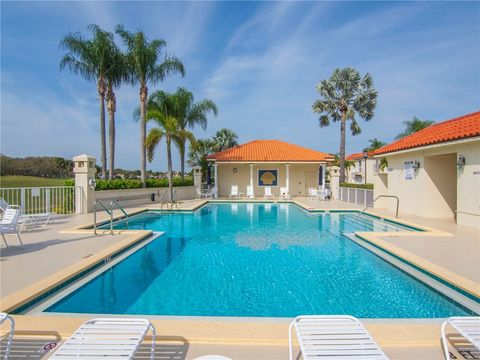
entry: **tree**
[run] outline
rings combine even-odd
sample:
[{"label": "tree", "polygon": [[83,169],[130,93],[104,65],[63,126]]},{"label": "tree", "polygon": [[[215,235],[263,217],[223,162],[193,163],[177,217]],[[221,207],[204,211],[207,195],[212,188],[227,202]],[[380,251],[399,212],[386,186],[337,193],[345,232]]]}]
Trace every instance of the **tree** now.
[{"label": "tree", "polygon": [[223,128],[216,132],[215,137],[214,135],[213,140],[215,143],[215,151],[221,151],[238,145],[238,135],[233,131],[229,129],[225,128]]},{"label": "tree", "polygon": [[154,84],[164,80],[169,75],[175,73],[179,73],[184,77],[185,71],[183,63],[175,56],[165,55],[164,59],[160,62],[160,54],[166,45],[165,41],[160,39],[148,40],[142,30],[134,33],[125,30],[122,25],[118,25],[115,32],[120,36],[127,49],[126,60],[129,82],[133,84],[140,84],[140,90],[139,94],[140,104],[140,142],[141,154],[140,158],[141,178],[142,186],[145,187],[146,173],[146,112],[148,96],[148,89],[147,85],[150,83]]},{"label": "tree", "polygon": [[191,143],[195,141],[192,133],[186,130],[180,128],[180,124],[177,100],[174,95],[161,91],[157,91],[151,95],[148,101],[146,117],[147,121],[154,121],[156,126],[150,130],[145,142],[148,160],[152,161],[154,156],[154,152],[160,141],[165,137],[167,151],[168,177],[170,198],[173,202],[172,162],[171,149],[171,141],[178,142],[180,138],[187,138]]},{"label": "tree", "polygon": [[413,119],[409,121],[404,121],[403,123],[405,127],[405,130],[394,138],[397,140],[407,136],[424,129],[436,123],[434,122],[436,121],[426,120],[422,120],[416,117],[413,117]]},{"label": "tree", "polygon": [[[199,125],[204,129],[206,129],[208,120],[207,117],[208,113],[212,112],[216,117],[218,113],[218,109],[215,103],[209,99],[204,99],[195,103],[193,94],[185,88],[178,88],[176,92],[173,94],[179,116],[179,125],[180,129],[185,130],[188,128],[193,129],[195,125]],[[175,143],[177,146],[180,154],[181,166],[181,177],[184,178],[185,166],[185,160],[186,144],[187,138],[180,136]],[[181,134],[187,134],[184,130]]]},{"label": "tree", "polygon": [[215,152],[215,142],[211,139],[197,139],[195,142],[190,144],[188,158],[188,164],[193,167],[194,166],[200,166],[202,170],[202,175],[204,182],[207,178],[208,168],[208,163],[207,156]]},{"label": "tree", "polygon": [[67,67],[75,74],[78,74],[86,80],[97,84],[97,90],[100,107],[100,125],[102,176],[104,179],[106,175],[106,149],[105,126],[105,107],[106,81],[109,71],[109,67],[107,59],[111,45],[113,40],[107,32],[103,31],[97,26],[92,24],[88,28],[92,35],[92,38],[88,40],[78,33],[70,33],[63,38],[60,43],[60,47],[67,52],[62,59],[60,63],[60,69],[62,70]]},{"label": "tree", "polygon": [[340,120],[340,182],[345,182],[345,153],[346,123],[350,120],[350,128],[353,136],[358,135],[361,131],[355,117],[357,114],[362,118],[367,121],[373,118],[377,100],[377,92],[373,87],[373,81],[371,75],[368,73],[361,77],[358,71],[353,68],[348,67],[346,68],[337,68],[333,73],[329,79],[322,80],[316,88],[321,97],[315,101],[312,106],[314,112],[321,114],[319,118],[319,123],[320,127],[325,127],[330,125],[330,121],[336,122]]},{"label": "tree", "polygon": [[381,141],[376,138],[369,140],[370,145],[362,150],[365,152],[371,152],[376,150],[386,145],[386,143]]}]

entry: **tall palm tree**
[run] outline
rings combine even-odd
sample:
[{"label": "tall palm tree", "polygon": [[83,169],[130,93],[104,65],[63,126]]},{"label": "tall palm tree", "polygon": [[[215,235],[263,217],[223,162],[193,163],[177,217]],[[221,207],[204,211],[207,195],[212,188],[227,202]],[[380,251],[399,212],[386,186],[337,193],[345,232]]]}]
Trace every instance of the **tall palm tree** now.
[{"label": "tall palm tree", "polygon": [[188,164],[193,167],[194,166],[200,166],[202,170],[202,175],[204,182],[207,178],[208,166],[207,156],[215,152],[216,143],[211,139],[197,139],[194,143],[190,143],[188,158]]},{"label": "tall palm tree", "polygon": [[141,154],[140,158],[141,178],[142,186],[145,187],[146,173],[146,112],[148,96],[148,89],[147,85],[150,83],[154,84],[165,79],[169,75],[175,73],[179,73],[183,76],[185,73],[184,65],[179,59],[174,56],[166,55],[161,61],[160,54],[166,45],[165,41],[161,39],[148,40],[142,30],[135,33],[127,32],[122,25],[118,25],[115,32],[120,36],[127,49],[127,63],[129,75],[129,79],[132,84],[140,84],[140,90],[139,94],[140,104],[140,142]]},{"label": "tall palm tree", "polygon": [[345,151],[346,123],[350,120],[350,127],[352,135],[357,135],[362,131],[356,120],[357,113],[362,118],[367,121],[373,118],[377,100],[377,92],[373,87],[373,81],[369,72],[362,77],[356,69],[348,67],[346,68],[337,68],[333,73],[329,79],[322,80],[317,87],[320,97],[313,103],[312,108],[315,113],[320,113],[319,122],[320,127],[325,127],[330,125],[330,121],[336,122],[340,120],[340,156],[339,160],[340,164],[340,182],[345,182]]},{"label": "tall palm tree", "polygon": [[386,143],[381,141],[376,138],[369,140],[370,145],[362,150],[365,152],[371,152],[376,150],[386,145]]},{"label": "tall palm tree", "polygon": [[180,138],[187,138],[191,143],[195,141],[192,133],[184,129],[180,129],[180,124],[177,100],[174,95],[161,91],[157,91],[149,97],[146,116],[147,120],[155,122],[156,127],[152,128],[149,132],[145,144],[149,162],[153,160],[155,150],[160,141],[165,137],[167,152],[168,176],[170,199],[173,200],[172,163],[171,146],[172,142],[177,143]]},{"label": "tall palm tree", "polygon": [[421,130],[435,124],[435,121],[427,120],[422,120],[416,117],[413,117],[413,119],[409,121],[404,121],[403,123],[405,127],[405,130],[401,133],[395,137],[395,140],[398,140]]},{"label": "tall palm tree", "polygon": [[[179,125],[180,129],[185,130],[188,128],[193,129],[195,125],[199,125],[204,129],[206,129],[208,120],[207,116],[209,112],[212,112],[216,117],[218,113],[218,109],[215,103],[209,99],[204,99],[198,102],[194,102],[194,94],[185,88],[180,87],[173,95],[175,98],[176,106],[178,107],[179,119]],[[181,177],[184,178],[186,145],[187,137],[178,137],[177,141],[175,142],[179,150],[181,163]],[[185,131],[181,134],[187,134]]]},{"label": "tall palm tree", "polygon": [[106,148],[105,125],[105,108],[106,80],[109,70],[109,65],[107,60],[110,48],[113,40],[109,33],[103,31],[96,25],[91,24],[88,28],[92,35],[91,39],[85,39],[80,33],[71,33],[65,36],[60,42],[60,46],[66,53],[60,63],[60,69],[62,70],[67,67],[75,74],[79,75],[88,81],[96,82],[98,97],[100,108],[100,126],[101,148],[101,169],[102,177],[105,178],[106,174]]},{"label": "tall palm tree", "polygon": [[213,140],[215,143],[215,151],[221,151],[238,145],[238,135],[233,131],[229,129],[225,128],[223,128],[216,132],[215,137],[214,135]]}]

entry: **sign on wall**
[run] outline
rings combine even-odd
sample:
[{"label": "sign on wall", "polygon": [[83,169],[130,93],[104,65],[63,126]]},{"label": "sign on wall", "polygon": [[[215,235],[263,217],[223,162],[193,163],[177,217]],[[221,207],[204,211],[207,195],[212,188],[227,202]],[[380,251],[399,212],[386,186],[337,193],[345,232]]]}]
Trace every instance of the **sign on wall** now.
[{"label": "sign on wall", "polygon": [[404,170],[405,176],[405,180],[412,180],[414,176],[414,162],[412,161],[409,161],[405,162],[405,172]]},{"label": "sign on wall", "polygon": [[276,170],[258,170],[258,186],[278,186],[278,171]]}]

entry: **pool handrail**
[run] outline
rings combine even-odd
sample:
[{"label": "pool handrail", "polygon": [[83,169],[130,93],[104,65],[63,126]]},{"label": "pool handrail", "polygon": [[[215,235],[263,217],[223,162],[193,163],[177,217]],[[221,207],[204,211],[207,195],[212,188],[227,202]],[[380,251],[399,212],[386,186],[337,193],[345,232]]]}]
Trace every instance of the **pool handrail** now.
[{"label": "pool handrail", "polygon": [[[93,211],[94,209],[94,234],[97,235],[97,209],[98,211],[97,205],[101,205],[99,206],[110,216],[112,216],[111,213],[103,203],[101,200],[97,199],[94,202]],[[112,212],[113,214],[113,211]]]},{"label": "pool handrail", "polygon": [[383,197],[390,198],[394,198],[397,200],[396,205],[396,213],[395,217],[398,218],[399,204],[400,200],[399,200],[398,196],[392,195],[379,195],[364,208],[363,209],[353,220],[354,221],[359,217],[370,207],[374,204],[376,200]]}]

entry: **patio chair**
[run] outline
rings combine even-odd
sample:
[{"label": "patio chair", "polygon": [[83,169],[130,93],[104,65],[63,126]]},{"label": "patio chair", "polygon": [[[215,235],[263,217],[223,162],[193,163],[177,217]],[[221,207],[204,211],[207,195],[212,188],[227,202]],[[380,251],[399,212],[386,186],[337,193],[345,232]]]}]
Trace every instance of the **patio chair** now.
[{"label": "patio chair", "polygon": [[317,199],[318,197],[318,191],[314,188],[308,188],[308,199]]},{"label": "patio chair", "polygon": [[18,228],[20,218],[21,214],[19,206],[12,205],[7,207],[0,222],[0,233],[7,247],[9,246],[6,240],[5,235],[16,234],[16,235],[22,247],[23,245],[20,235],[20,232]]},{"label": "patio chair", "polygon": [[280,197],[285,200],[289,199],[291,198],[288,190],[287,187],[280,187]]},{"label": "patio chair", "polygon": [[480,317],[450,317],[442,324],[441,331],[441,338],[444,355],[446,360],[450,360],[450,356],[448,348],[448,341],[446,335],[446,328],[448,324],[458,333],[471,343],[475,347],[480,351]]},{"label": "patio chair", "polygon": [[10,328],[8,337],[6,347],[4,351],[4,355],[3,359],[6,360],[9,358],[9,355],[12,343],[14,332],[15,327],[15,323],[13,319],[7,314],[2,312],[1,314],[0,312],[0,325],[7,320],[10,322]]},{"label": "patio chair", "polygon": [[294,360],[292,340],[292,328],[295,328],[296,333],[300,346],[300,350],[304,360],[319,359],[341,359],[388,360],[388,358],[376,343],[359,320],[351,316],[339,315],[303,315],[295,318],[291,323],[289,329],[289,356],[290,360]]},{"label": "patio chair", "polygon": [[272,188],[270,187],[265,187],[264,190],[264,197],[267,198],[272,198],[273,200],[274,196],[272,193]]},{"label": "patio chair", "polygon": [[0,210],[3,212],[1,213],[5,212],[6,208],[9,206],[8,202],[7,202],[2,198],[0,198]]},{"label": "patio chair", "polygon": [[52,213],[43,213],[43,214],[21,215],[19,221],[19,228],[20,232],[21,232],[25,230],[31,230],[46,227],[50,221],[51,217],[52,217]]},{"label": "patio chair", "polygon": [[255,197],[254,193],[254,189],[253,186],[247,186],[246,194],[246,198],[250,199],[254,199]]},{"label": "patio chair", "polygon": [[156,332],[154,327],[147,319],[135,318],[95,318],[87,321],[78,328],[53,354],[49,359],[64,360],[70,360],[75,358],[82,359],[132,359],[139,346],[144,339],[149,329],[151,329],[152,335],[152,342],[150,352],[150,359],[154,358]]},{"label": "patio chair", "polygon": [[239,196],[238,187],[237,185],[232,185],[231,187],[231,191],[229,196],[230,198],[234,197],[238,197]]}]

